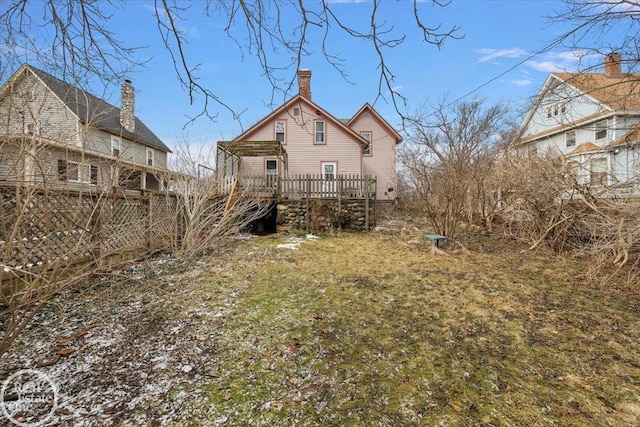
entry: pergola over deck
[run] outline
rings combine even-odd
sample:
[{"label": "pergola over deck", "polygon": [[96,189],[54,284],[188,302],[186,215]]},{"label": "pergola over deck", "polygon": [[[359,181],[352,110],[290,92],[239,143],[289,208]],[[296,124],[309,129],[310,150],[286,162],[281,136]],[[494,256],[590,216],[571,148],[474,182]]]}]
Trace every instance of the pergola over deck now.
[{"label": "pergola over deck", "polygon": [[271,141],[218,141],[217,146],[217,166],[219,176],[237,176],[239,169],[243,157],[260,157],[269,156],[276,157],[282,162],[285,173],[288,171],[288,160],[286,151],[280,142],[275,140]]},{"label": "pergola over deck", "polygon": [[[238,191],[250,191],[255,197],[268,198],[306,199],[312,198],[335,199],[356,199],[375,200],[376,188],[376,177],[353,174],[338,174],[330,177],[319,174],[304,174],[288,175],[288,155],[279,141],[219,141],[217,145],[217,165],[218,191],[220,195],[232,195]],[[277,157],[283,165],[283,174],[240,175],[239,171],[241,163],[243,157]]]}]

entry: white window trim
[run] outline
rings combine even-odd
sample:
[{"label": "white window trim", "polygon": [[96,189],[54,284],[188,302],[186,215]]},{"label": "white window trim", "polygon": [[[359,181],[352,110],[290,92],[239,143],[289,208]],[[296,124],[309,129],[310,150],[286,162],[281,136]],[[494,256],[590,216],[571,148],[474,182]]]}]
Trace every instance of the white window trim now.
[{"label": "white window trim", "polygon": [[[372,156],[372,132],[370,131],[362,131],[364,132],[360,132],[360,134],[364,139],[368,140],[369,144],[367,148],[363,147],[362,154],[363,156],[368,157]],[[370,135],[368,139],[363,136],[366,134]]]},{"label": "white window trim", "polygon": [[[279,165],[279,163],[277,159],[265,159],[265,174],[268,175],[278,175]],[[275,162],[276,167],[275,168],[275,172],[271,172],[271,174],[269,171],[274,169],[269,169],[267,166],[269,162]]]},{"label": "white window trim", "polygon": [[41,125],[39,121],[35,120],[27,121],[25,119],[24,126],[24,134],[29,135],[36,136],[41,135]]},{"label": "white window trim", "polygon": [[[608,125],[608,121],[606,120],[602,120],[604,121],[597,122],[595,123],[594,128],[594,140],[596,141],[600,141],[605,140],[608,138],[609,134]],[[604,137],[600,138],[597,138],[597,134],[602,131],[606,132],[605,133]]]},{"label": "white window trim", "polygon": [[[122,154],[121,149],[121,138],[115,136],[111,136],[111,155],[115,157],[118,157]],[[117,154],[115,151],[116,149],[118,152]]]},{"label": "white window trim", "polygon": [[[566,148],[570,147],[574,147],[576,144],[577,132],[574,128],[574,130],[570,130],[565,133],[565,146]],[[568,141],[569,141],[568,135],[572,133],[573,135],[573,144],[569,145]]]},{"label": "white window trim", "polygon": [[[148,166],[154,167],[155,165],[155,154],[153,149],[147,147],[146,150],[145,165]],[[151,160],[151,164],[149,164],[149,160]],[[151,159],[149,155],[149,154],[151,154]]]},{"label": "white window trim", "polygon": [[334,167],[333,179],[335,180],[337,177],[337,162],[335,161],[324,161],[322,162],[321,163],[321,174],[323,179],[327,179],[325,171],[325,166],[328,165],[333,165]]},{"label": "white window trim", "polygon": [[[609,184],[610,172],[610,168],[609,159],[605,157],[594,157],[589,160],[589,181],[591,184],[608,186]],[[593,172],[593,163],[596,161],[604,161],[605,167],[605,172]],[[598,180],[601,182],[594,182],[594,173],[605,174],[605,180]]]},{"label": "white window trim", "polygon": [[[73,182],[87,184],[91,184],[91,164],[83,164],[78,162],[72,161],[67,161],[67,171],[68,181]],[[69,172],[72,168],[71,165],[75,166],[75,170],[77,171],[77,178],[73,179],[69,176]]]},{"label": "white window trim", "polygon": [[[316,120],[314,123],[314,144],[319,145],[323,145],[327,143],[326,132],[326,121],[322,120]],[[322,126],[323,130],[322,131],[318,131],[317,126],[318,122],[323,124]],[[318,135],[321,134],[322,136],[322,142],[318,142]]]},{"label": "white window trim", "polygon": [[276,120],[274,123],[274,140],[278,140],[277,135],[278,137],[278,124],[282,122],[282,132],[281,132],[283,135],[281,143],[286,144],[287,131],[286,120]]}]

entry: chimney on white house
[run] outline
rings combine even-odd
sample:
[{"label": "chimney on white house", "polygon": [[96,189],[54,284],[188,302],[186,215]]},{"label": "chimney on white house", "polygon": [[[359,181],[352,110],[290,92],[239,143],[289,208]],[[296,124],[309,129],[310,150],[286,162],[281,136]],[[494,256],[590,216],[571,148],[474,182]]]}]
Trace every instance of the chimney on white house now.
[{"label": "chimney on white house", "polygon": [[611,53],[605,57],[604,66],[604,74],[609,77],[613,77],[617,78],[622,77],[621,60],[621,55],[616,53]]},{"label": "chimney on white house", "polygon": [[135,116],[134,112],[135,104],[135,92],[130,80],[125,80],[121,88],[121,97],[120,120],[120,125],[130,132],[135,132]]},{"label": "chimney on white house", "polygon": [[310,84],[311,74],[311,70],[303,69],[298,70],[298,74],[299,94],[304,98],[311,100],[311,89]]}]

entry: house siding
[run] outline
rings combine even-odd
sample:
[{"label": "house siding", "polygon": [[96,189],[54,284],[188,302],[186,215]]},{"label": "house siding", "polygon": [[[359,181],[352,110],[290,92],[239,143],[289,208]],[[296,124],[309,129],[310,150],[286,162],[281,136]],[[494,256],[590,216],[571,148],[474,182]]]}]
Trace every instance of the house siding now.
[{"label": "house siding", "polygon": [[[90,127],[85,125],[86,138],[85,147],[90,151],[104,155],[112,156],[111,143],[111,136],[118,136],[103,130]],[[146,158],[147,146],[120,136],[120,159],[139,164],[146,165],[147,157]],[[165,169],[167,168],[167,153],[154,148],[154,167]]]},{"label": "house siding", "polygon": [[[604,111],[603,107],[596,101],[590,97],[581,93],[574,88],[566,84],[560,83],[555,89],[546,94],[538,104],[533,113],[522,135],[523,138],[540,133],[552,128],[566,124],[600,113]],[[555,77],[554,80],[549,81],[546,86],[548,91],[548,85],[555,85]],[[548,118],[548,109],[552,109],[552,116]],[[557,115],[553,114],[557,105],[559,110]],[[565,109],[564,113],[561,113],[563,105]]]},{"label": "house siding", "polygon": [[24,134],[25,124],[37,122],[40,130],[40,137],[71,145],[78,145],[79,141],[75,117],[58,98],[54,95],[35,77],[28,75],[27,77],[18,81],[13,87],[9,88],[9,93],[0,102],[0,114],[6,133],[12,135],[19,135]]},{"label": "house siding", "polygon": [[[623,144],[611,144],[622,137],[640,122],[640,115],[637,111],[627,110],[615,110],[615,105],[621,105],[616,93],[616,87],[610,79],[603,80],[601,75],[595,74],[591,76],[580,76],[585,93],[571,86],[571,79],[576,78],[568,75],[566,84],[551,74],[543,87],[537,104],[527,117],[522,129],[521,140],[517,147],[518,153],[522,154],[531,153],[534,148],[538,155],[563,155],[567,161],[576,166],[580,183],[590,183],[593,161],[606,161],[607,185],[615,186],[612,194],[637,194],[640,166],[640,152],[637,139],[627,141]],[[566,139],[568,132],[575,132],[575,144],[567,148]],[[597,134],[604,124],[607,131],[605,137],[596,139]],[[565,111],[560,110],[555,114],[555,106],[564,106]],[[607,100],[601,103],[594,98]],[[629,92],[622,95],[628,98]],[[548,116],[551,107],[551,117]]]},{"label": "house siding", "polygon": [[351,124],[351,128],[358,133],[363,132],[371,132],[372,136],[371,147],[371,156],[363,156],[363,174],[368,175],[375,175],[377,178],[377,191],[376,198],[379,200],[395,200],[397,192],[396,157],[396,141],[394,137],[388,133],[375,117],[368,112],[364,112],[356,121]]},{"label": "house siding", "polygon": [[[118,168],[129,171],[133,178],[130,182],[131,189],[143,188],[161,190],[164,175],[161,171],[167,169],[168,152],[154,148],[153,169],[147,169],[147,145],[121,137],[121,159],[130,163],[116,162],[112,155],[111,142],[112,131],[104,131],[99,121],[113,118],[112,114],[118,114],[115,107],[96,109],[94,118],[79,117],[27,66],[18,74],[3,85],[0,103],[0,138],[0,181],[43,184],[50,188],[75,189],[87,189],[106,188],[118,185],[115,172]],[[59,179],[59,161],[72,162],[91,167],[86,174],[85,180],[72,181]],[[68,90],[76,90],[71,85]],[[28,128],[27,124],[35,125]]]},{"label": "house siding", "polygon": [[[329,162],[334,161],[338,163],[338,173],[351,174],[362,174],[361,146],[353,137],[341,129],[328,119],[315,114],[315,111],[306,104],[301,104],[294,106],[300,108],[299,116],[294,117],[285,113],[265,124],[250,135],[248,139],[257,141],[274,139],[274,123],[278,120],[286,120],[286,127],[287,131],[285,145],[288,157],[288,174],[321,174],[321,162]],[[242,159],[239,174],[244,175],[264,174],[266,157],[252,158],[248,157]],[[315,123],[319,120],[325,120],[325,144],[315,144]],[[290,112],[294,111],[292,105]]]}]

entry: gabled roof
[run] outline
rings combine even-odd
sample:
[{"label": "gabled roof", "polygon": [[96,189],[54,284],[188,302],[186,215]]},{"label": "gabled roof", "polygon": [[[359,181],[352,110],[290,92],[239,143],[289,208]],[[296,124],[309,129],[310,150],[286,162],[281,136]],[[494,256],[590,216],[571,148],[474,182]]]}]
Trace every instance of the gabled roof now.
[{"label": "gabled roof", "polygon": [[607,107],[613,110],[640,110],[640,73],[628,73],[624,74],[620,77],[610,77],[603,73],[554,73],[552,74],[564,82],[576,88],[581,92],[590,96]]},{"label": "gabled roof", "polygon": [[120,109],[89,93],[28,64],[24,64],[12,78],[17,78],[23,73],[30,71],[64,103],[69,110],[83,122],[118,136],[124,137],[150,147],[166,152],[172,152],[137,116],[135,120],[135,132],[130,132],[120,125]]},{"label": "gabled roof", "polygon": [[362,116],[366,111],[373,115],[375,120],[378,121],[381,126],[386,129],[389,134],[393,136],[396,141],[396,144],[400,143],[403,139],[401,135],[368,103],[365,103],[361,108],[345,125],[350,127],[360,116]]},{"label": "gabled roof", "polygon": [[[619,77],[611,77],[603,73],[550,73],[536,98],[534,103],[521,125],[516,139],[518,143],[525,143],[578,125],[605,116],[618,113],[640,112],[640,73],[626,73]],[[587,117],[583,117],[573,122],[562,124],[535,134],[522,138],[521,136],[532,118],[534,113],[541,104],[546,95],[553,92],[561,83],[566,83],[588,97],[601,104],[604,110]]]},{"label": "gabled roof", "polygon": [[241,134],[232,140],[234,141],[243,140],[249,140],[251,135],[267,123],[284,112],[289,112],[293,107],[293,105],[300,103],[306,103],[313,110],[317,111],[322,118],[331,122],[337,127],[353,137],[354,141],[365,147],[368,143],[362,136],[348,127],[343,121],[338,119],[318,105],[303,96],[297,95],[275,110]]}]

